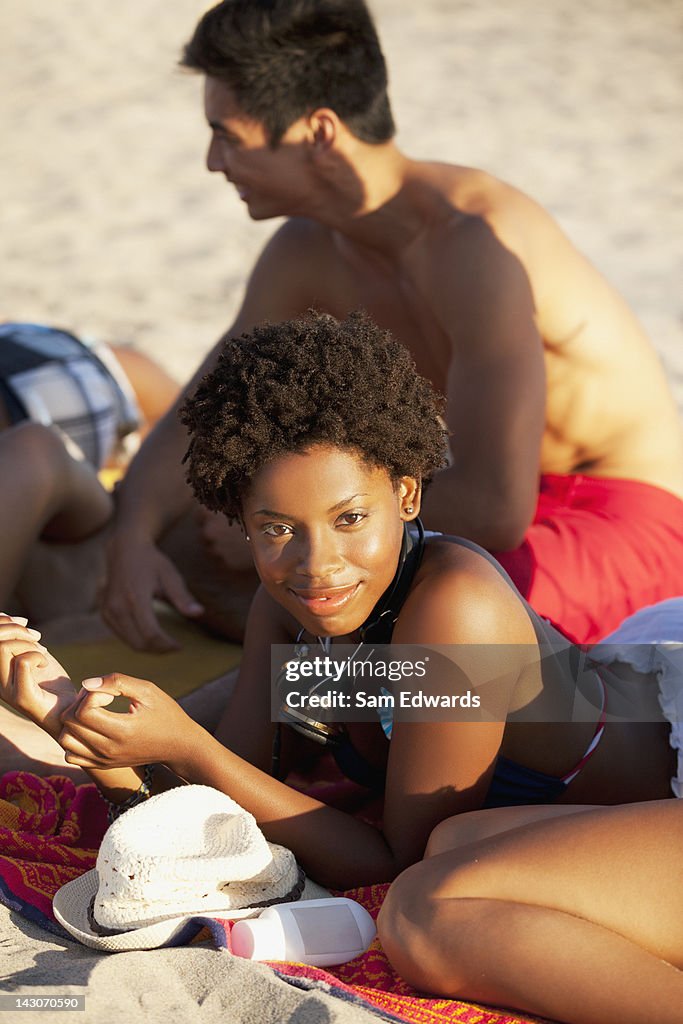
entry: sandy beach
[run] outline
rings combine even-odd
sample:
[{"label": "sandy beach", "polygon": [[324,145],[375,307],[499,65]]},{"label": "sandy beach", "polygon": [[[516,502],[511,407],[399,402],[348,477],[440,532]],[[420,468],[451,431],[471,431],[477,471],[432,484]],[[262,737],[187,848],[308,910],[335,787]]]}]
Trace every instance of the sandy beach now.
[{"label": "sandy beach", "polygon": [[[206,5],[204,0],[118,0],[114,6],[83,0],[22,0],[21,5],[5,0],[0,6],[0,115],[4,129],[1,169],[3,244],[0,250],[1,318],[44,320],[133,345],[157,357],[180,379],[186,378],[238,309],[247,270],[275,224],[251,222],[234,191],[202,164],[208,136],[201,110],[201,79],[176,68],[180,49]],[[411,155],[481,166],[530,193],[553,212],[576,243],[624,293],[647,328],[665,364],[683,409],[683,149],[679,138],[683,112],[682,7],[668,0],[555,0],[551,3],[460,0],[374,0],[373,7],[388,58],[400,144]]]}]

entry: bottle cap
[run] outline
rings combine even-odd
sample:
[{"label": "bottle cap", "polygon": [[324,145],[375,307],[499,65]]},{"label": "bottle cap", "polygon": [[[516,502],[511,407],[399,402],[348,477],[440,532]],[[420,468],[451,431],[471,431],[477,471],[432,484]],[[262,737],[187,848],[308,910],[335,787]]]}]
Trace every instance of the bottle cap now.
[{"label": "bottle cap", "polygon": [[254,960],[287,960],[285,935],[279,918],[272,917],[264,920],[259,918],[236,921],[231,932],[231,942],[232,952],[238,956]]}]

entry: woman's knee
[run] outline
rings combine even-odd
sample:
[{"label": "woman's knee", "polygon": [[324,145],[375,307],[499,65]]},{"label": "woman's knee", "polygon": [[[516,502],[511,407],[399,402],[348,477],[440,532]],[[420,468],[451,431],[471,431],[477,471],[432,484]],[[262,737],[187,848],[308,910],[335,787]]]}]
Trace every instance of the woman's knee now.
[{"label": "woman's knee", "polygon": [[475,862],[462,860],[455,851],[451,857],[445,856],[421,862],[404,871],[391,885],[378,919],[378,933],[383,948],[394,969],[416,989],[450,997],[475,998],[481,993],[482,957],[497,926],[498,900],[485,897],[486,886]]},{"label": "woman's knee", "polygon": [[461,821],[467,815],[460,815],[443,820],[433,829],[428,840],[423,859],[428,859],[468,842],[468,838],[464,837]]},{"label": "woman's knee", "polygon": [[[465,908],[465,902],[458,899],[445,898],[439,894],[439,879],[431,869],[430,862],[422,861],[403,872],[391,885],[378,919],[378,934],[384,951],[393,967],[402,978],[418,990],[454,996],[461,994],[467,989],[468,979],[467,929],[457,924]],[[444,944],[442,932],[447,917],[448,942]]]},{"label": "woman's knee", "polygon": [[462,813],[445,819],[436,826],[430,835],[424,855],[425,860],[449,851],[458,849],[476,842],[508,827],[504,817],[500,819],[500,813],[508,808],[491,810],[476,810]]},{"label": "woman's knee", "polygon": [[377,921],[378,934],[382,947],[390,962],[400,975],[412,984],[420,987],[420,967],[423,957],[423,948],[425,941],[429,941],[429,927],[432,899],[428,874],[425,870],[425,862],[420,862],[400,874],[390,886]]}]

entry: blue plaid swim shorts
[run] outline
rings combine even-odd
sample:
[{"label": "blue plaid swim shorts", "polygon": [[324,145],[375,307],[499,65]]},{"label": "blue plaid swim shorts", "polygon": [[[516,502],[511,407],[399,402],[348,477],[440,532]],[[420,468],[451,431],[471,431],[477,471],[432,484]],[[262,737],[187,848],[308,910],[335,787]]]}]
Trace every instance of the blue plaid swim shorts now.
[{"label": "blue plaid swim shorts", "polygon": [[67,331],[44,325],[28,323],[0,323],[0,394],[12,423],[28,420],[56,427],[77,447],[88,462],[98,470],[125,439],[140,427],[141,416],[132,387],[111,349],[102,342],[79,338]]}]

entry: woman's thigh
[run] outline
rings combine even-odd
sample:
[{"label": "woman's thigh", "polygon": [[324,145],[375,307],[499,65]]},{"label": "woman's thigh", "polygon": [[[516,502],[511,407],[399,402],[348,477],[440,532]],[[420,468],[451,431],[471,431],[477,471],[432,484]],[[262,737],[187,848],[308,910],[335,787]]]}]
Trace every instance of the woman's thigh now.
[{"label": "woman's thigh", "polygon": [[537,821],[545,821],[590,809],[594,809],[595,805],[576,805],[554,804],[552,805],[530,805],[503,807],[465,812],[446,819],[437,826],[431,834],[425,853],[425,859],[452,850],[501,834]]},{"label": "woman's thigh", "polygon": [[683,887],[681,883],[681,857],[683,849],[683,804],[674,799],[590,810],[537,821],[429,858],[404,873],[402,885],[405,895],[418,901],[484,899],[539,906],[577,916],[607,928],[683,968]]}]

